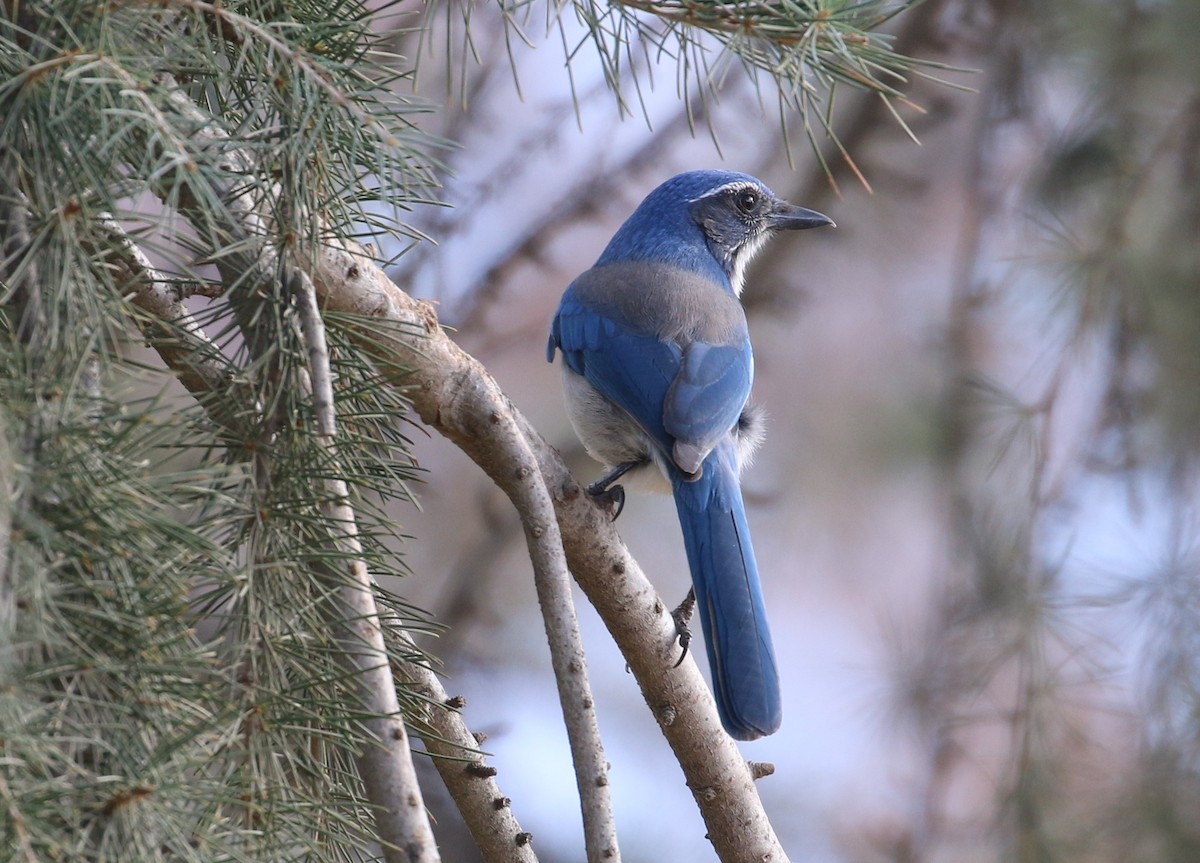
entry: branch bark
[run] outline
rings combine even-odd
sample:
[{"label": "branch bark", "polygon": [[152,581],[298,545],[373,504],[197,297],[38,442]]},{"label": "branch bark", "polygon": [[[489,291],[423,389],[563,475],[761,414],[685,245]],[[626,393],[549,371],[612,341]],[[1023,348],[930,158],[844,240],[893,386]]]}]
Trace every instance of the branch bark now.
[{"label": "branch bark", "polygon": [[[433,757],[432,761],[461,814],[486,863],[536,863],[531,834],[522,830],[512,810],[510,798],[503,795],[495,778],[496,770],[488,764],[478,749],[479,743],[458,711],[433,706],[426,717],[429,733],[422,734],[418,723],[413,732],[422,738],[426,749]],[[394,661],[397,677],[412,686],[436,705],[450,705],[451,700],[435,673],[419,663]],[[407,652],[417,650],[407,632],[394,630]]]},{"label": "branch bark", "polygon": [[[552,498],[570,571],[600,614],[627,661],[680,764],[708,828],[708,835],[723,863],[787,863],[788,859],[763,809],[749,768],[732,739],[723,731],[708,687],[694,661],[673,668],[675,629],[667,609],[624,546],[609,519],[585,497],[556,452],[519,414],[484,368],[449,339],[440,328],[433,306],[405,295],[354,243],[344,241],[327,245],[309,270],[325,308],[390,323],[386,329],[363,322],[362,346],[373,353],[394,384],[403,387],[422,419],[465,451],[521,507],[524,484],[544,483]],[[513,461],[513,453],[531,452],[534,462]],[[514,426],[525,442],[520,446],[512,438]]]}]

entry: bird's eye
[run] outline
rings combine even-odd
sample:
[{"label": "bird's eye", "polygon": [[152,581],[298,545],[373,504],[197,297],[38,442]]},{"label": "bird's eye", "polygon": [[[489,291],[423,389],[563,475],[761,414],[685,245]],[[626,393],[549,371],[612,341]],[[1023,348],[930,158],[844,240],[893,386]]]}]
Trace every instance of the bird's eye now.
[{"label": "bird's eye", "polygon": [[738,193],[735,198],[735,203],[738,209],[744,214],[749,214],[753,212],[759,201],[759,196],[757,192],[747,189]]}]

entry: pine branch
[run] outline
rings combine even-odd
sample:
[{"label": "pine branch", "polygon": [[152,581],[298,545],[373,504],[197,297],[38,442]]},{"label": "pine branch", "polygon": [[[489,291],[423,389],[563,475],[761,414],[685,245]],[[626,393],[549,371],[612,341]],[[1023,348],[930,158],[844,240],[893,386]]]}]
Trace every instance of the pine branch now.
[{"label": "pine branch", "polygon": [[[330,608],[329,627],[342,634],[339,658],[353,675],[355,691],[368,716],[363,722],[379,748],[365,747],[356,758],[369,800],[374,804],[376,824],[388,863],[436,863],[438,855],[411,758],[411,752],[385,650],[370,574],[365,564],[346,482],[334,470],[325,474],[320,509],[328,524],[336,529],[334,556],[340,561],[340,572],[325,563],[325,577],[338,587],[337,600]],[[272,226],[262,212],[261,190],[249,186],[233,190],[209,179],[203,187],[191,184],[162,189],[212,249],[232,249],[217,260],[226,285],[263,285],[284,269],[292,271],[316,378],[320,385],[316,403],[322,448],[336,461],[327,437],[335,430],[327,346],[307,277],[282,261],[278,250],[268,239]],[[177,85],[173,77],[163,72],[157,79],[174,111],[194,125],[193,143],[220,150],[220,163],[231,176],[247,173],[254,161],[239,149],[228,146],[227,133],[205,116]],[[282,385],[275,335],[267,329],[271,322],[248,310],[239,315],[252,360],[265,362],[263,376],[267,387],[278,392]],[[265,489],[269,446],[254,447],[257,482]],[[171,352],[171,344],[160,341],[162,358],[174,367],[190,367],[190,357]],[[260,433],[264,445],[275,435],[280,423],[268,415]],[[150,279],[141,295],[152,294],[156,281]],[[211,196],[219,197],[222,207],[214,214]],[[271,395],[276,411],[283,405]]]},{"label": "pine branch", "polygon": [[234,364],[207,335],[184,302],[177,284],[158,271],[148,256],[128,235],[116,219],[104,212],[95,221],[98,236],[85,236],[85,249],[114,268],[117,283],[131,303],[146,314],[131,316],[144,337],[152,344],[183,386],[194,396],[209,407],[209,417],[222,428],[231,432],[236,426],[240,411],[255,403],[253,392]]},{"label": "pine branch", "polygon": [[[822,152],[827,139],[865,187],[870,188],[834,128],[832,113],[838,87],[876,94],[895,122],[915,141],[915,137],[892,103],[909,104],[904,94],[913,76],[932,78],[932,71],[952,68],[941,63],[907,56],[895,49],[887,29],[891,20],[919,5],[923,0],[613,0],[566,0],[547,8],[547,30],[564,30],[561,19],[569,11],[588,28],[580,43],[591,42],[599,59],[606,82],[624,113],[631,110],[622,86],[631,81],[641,99],[642,82],[632,57],[639,51],[676,64],[681,97],[688,109],[689,126],[693,125],[692,100],[716,100],[730,70],[741,69],[757,88],[761,77],[770,79],[781,106],[781,137],[788,142],[787,111],[798,113],[812,151],[830,179],[833,173]],[[498,0],[505,26],[524,38],[518,24],[532,0]],[[568,68],[580,46],[564,45]]]},{"label": "pine branch", "polygon": [[[377,819],[388,860],[435,860],[436,854],[410,758],[406,732],[399,718],[399,707],[384,648],[369,572],[361,559],[361,548],[354,526],[354,514],[347,502],[348,490],[342,479],[327,479],[322,510],[330,522],[341,526],[340,548],[353,583],[339,589],[340,607],[330,623],[343,631],[344,657],[351,665],[366,712],[377,718],[367,722],[381,749],[364,751],[358,762],[369,796],[378,808]],[[278,251],[266,239],[270,226],[261,216],[259,200],[249,191],[218,190],[228,220],[215,226],[201,193],[185,188],[176,192],[181,211],[191,218],[198,231],[216,231],[208,240],[214,244],[235,237],[237,252],[221,258],[227,284],[257,272],[264,280],[280,264]],[[328,349],[310,280],[300,269],[288,266],[314,373],[318,427],[324,437],[336,432]],[[167,75],[158,78],[175,108],[196,125],[195,137],[201,146],[221,147],[222,159],[233,174],[248,167],[249,158],[238,150],[225,147],[225,132],[205,118]],[[514,819],[488,815],[487,810],[495,811],[495,799],[505,799],[497,792],[480,801],[478,795],[462,791],[456,801],[465,806],[484,806],[484,812],[464,812],[464,819],[491,832],[500,820],[503,831],[493,835],[523,837]],[[160,354],[174,368],[184,359],[163,344]],[[501,854],[510,854],[518,842],[516,838]],[[431,675],[425,676],[426,689],[436,682]],[[481,847],[495,842],[484,837]],[[455,736],[461,739],[465,726]]]},{"label": "pine branch", "polygon": [[[523,486],[535,483],[549,491],[570,570],[612,633],[680,764],[708,829],[708,835],[723,863],[786,863],[788,858],[770,825],[754,786],[753,775],[733,740],[721,728],[711,693],[693,660],[673,668],[674,624],[669,612],[624,546],[610,520],[585,497],[558,455],[516,410],[483,367],[448,338],[440,328],[433,306],[405,295],[353,242],[341,241],[325,246],[310,270],[324,308],[381,322],[387,326],[362,322],[360,345],[374,356],[394,384],[405,389],[422,419],[465,451],[522,510],[530,494]],[[553,530],[553,523],[538,523],[522,512],[533,532]]]},{"label": "pine branch", "polygon": [[[425,745],[479,848],[487,863],[537,863],[527,832],[523,832],[512,811],[510,803],[477,753],[477,741],[460,714],[452,710],[432,709],[424,719],[435,733],[424,736]],[[144,255],[116,225],[109,224],[117,244],[139,268],[131,274],[134,304],[159,323],[134,318],[164,362],[183,379],[193,375],[194,356],[216,351],[196,325],[182,325],[189,313],[155,275]],[[434,672],[420,662],[405,662],[392,653],[392,660],[402,681],[412,685],[437,704],[448,704],[450,699]],[[223,375],[192,376],[196,388],[189,388],[215,421],[228,401]],[[198,337],[192,351],[179,351],[178,338],[160,322],[174,321],[179,329]],[[399,639],[409,655],[420,652],[406,631],[392,625],[390,634]],[[390,796],[396,785],[389,782],[387,765],[379,766],[380,782]],[[352,627],[360,618],[350,616],[343,619]],[[377,664],[367,669],[371,675],[380,672]],[[398,793],[383,799],[403,799],[404,794]],[[209,393],[204,390],[205,381],[214,388]],[[403,736],[395,741],[396,746],[405,745]],[[376,704],[374,710],[384,711],[384,705]],[[376,732],[376,736],[387,741],[387,735]],[[360,598],[353,594],[349,600],[358,603]],[[364,753],[364,759],[374,759],[372,753]]]}]

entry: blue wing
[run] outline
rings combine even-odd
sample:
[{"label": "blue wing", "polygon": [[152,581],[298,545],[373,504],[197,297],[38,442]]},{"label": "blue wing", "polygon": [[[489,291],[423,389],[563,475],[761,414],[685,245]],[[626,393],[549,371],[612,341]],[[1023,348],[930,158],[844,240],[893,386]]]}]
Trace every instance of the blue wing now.
[{"label": "blue wing", "polygon": [[[674,438],[695,448],[702,459],[736,424],[749,396],[753,370],[753,359],[749,339],[744,339],[740,345],[713,345],[702,342],[693,342],[683,351],[683,362],[668,392],[663,412],[665,430]],[[683,466],[691,473],[696,467]]]},{"label": "blue wing", "polygon": [[663,425],[663,403],[682,362],[682,350],[678,345],[660,341],[652,335],[640,334],[620,325],[617,321],[588,307],[568,287],[552,325],[548,356],[552,360],[555,347],[562,351],[564,361],[571,370],[582,376],[600,393],[627,412],[657,444],[665,456],[670,457],[673,441]]},{"label": "blue wing", "polygon": [[[673,462],[675,441],[686,443],[706,454],[736,423],[749,395],[753,366],[750,344],[743,332],[735,332],[734,344],[714,344],[698,339],[664,339],[626,312],[637,305],[629,301],[604,303],[601,307],[580,297],[573,286],[566,291],[552,325],[547,358],[552,360],[555,348],[561,350],[567,366],[583,377],[600,393],[627,412],[656,443],[665,457]],[[653,302],[654,286],[629,285],[628,294]],[[643,317],[653,320],[661,317],[651,314]]]}]

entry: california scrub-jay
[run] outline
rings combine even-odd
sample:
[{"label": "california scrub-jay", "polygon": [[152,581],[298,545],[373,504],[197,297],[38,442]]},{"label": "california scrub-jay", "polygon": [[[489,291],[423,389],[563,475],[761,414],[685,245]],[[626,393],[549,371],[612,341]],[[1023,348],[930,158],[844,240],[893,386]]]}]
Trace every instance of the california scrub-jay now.
[{"label": "california scrub-jay", "polygon": [[782,716],[778,675],[739,482],[740,470],[763,437],[761,417],[748,404],[753,374],[752,349],[740,296],[746,264],[769,236],[778,231],[833,225],[829,217],[779,200],[762,182],[745,174],[707,170],[682,173],[655,188],[617,232],[595,264],[566,289],[552,324],[547,355],[562,351],[566,405],[573,426],[589,453],[609,470],[589,491],[621,504],[624,492],[611,484],[621,476],[648,475],[660,490],[672,490],[680,521],[722,724],[735,739],[751,740],[778,730]]}]

